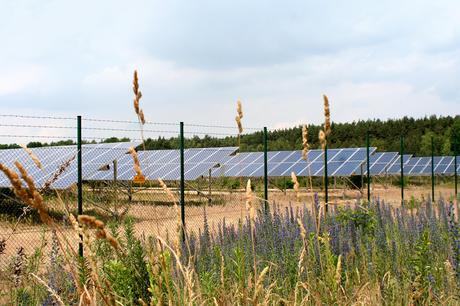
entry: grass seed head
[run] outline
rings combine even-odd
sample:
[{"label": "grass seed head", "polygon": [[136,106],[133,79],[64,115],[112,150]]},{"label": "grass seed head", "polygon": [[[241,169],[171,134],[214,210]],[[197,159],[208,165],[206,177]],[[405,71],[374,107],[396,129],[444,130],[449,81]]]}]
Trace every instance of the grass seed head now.
[{"label": "grass seed head", "polygon": [[43,169],[42,165],[38,157],[34,154],[32,150],[25,145],[24,144],[20,144],[20,145],[27,153],[33,161],[36,166],[41,170]]},{"label": "grass seed head", "polygon": [[242,104],[240,100],[238,100],[237,103],[237,113],[239,118],[242,119],[243,117],[243,115]]},{"label": "grass seed head", "polygon": [[142,125],[146,125],[144,124],[146,123],[144,113],[142,109],[140,109],[139,112],[139,118]]},{"label": "grass seed head", "polygon": [[251,180],[249,179],[248,179],[246,187],[246,208],[249,213],[250,219],[253,220],[255,219],[255,211],[253,203],[254,196],[252,190],[251,184]]},{"label": "grass seed head", "polygon": [[324,103],[324,114],[325,118],[324,131],[327,137],[328,136],[329,136],[331,132],[330,112],[330,109],[328,97],[325,95],[323,95]]},{"label": "grass seed head", "polygon": [[133,163],[134,163],[133,167],[136,173],[136,175],[141,176],[142,176],[142,172],[139,161],[138,155],[134,147],[130,147],[129,152],[133,159]]},{"label": "grass seed head", "polygon": [[140,107],[139,105],[141,97],[142,99],[142,94],[140,90],[139,91],[139,86],[137,70],[134,71],[133,81],[133,85],[134,99],[133,101],[135,113],[139,116],[140,116]]},{"label": "grass seed head", "polygon": [[326,135],[323,130],[320,130],[319,133],[319,139],[322,149],[324,150],[326,146]]},{"label": "grass seed head", "polygon": [[302,130],[302,144],[303,148],[302,153],[302,159],[307,160],[309,148],[308,139],[308,129],[307,125],[303,125]]},{"label": "grass seed head", "polygon": [[295,173],[293,172],[291,172],[291,179],[294,185],[293,187],[295,192],[296,192],[296,196],[298,199],[299,195],[299,189],[300,185],[297,178]]},{"label": "grass seed head", "polygon": [[243,129],[241,120],[239,116],[236,116],[235,120],[236,120],[237,125],[238,129],[238,133],[241,134],[243,133]]},{"label": "grass seed head", "polygon": [[243,132],[243,128],[241,118],[242,120],[243,116],[242,105],[240,101],[238,99],[237,104],[237,115],[235,119],[235,120],[237,124],[239,134],[242,134]]}]

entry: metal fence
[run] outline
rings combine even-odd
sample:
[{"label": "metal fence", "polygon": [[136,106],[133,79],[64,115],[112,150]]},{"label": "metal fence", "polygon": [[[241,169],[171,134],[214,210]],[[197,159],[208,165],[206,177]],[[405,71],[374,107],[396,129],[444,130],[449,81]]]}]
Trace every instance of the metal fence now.
[{"label": "metal fence", "polygon": [[[233,175],[223,175],[223,165],[217,165],[214,160],[203,166],[202,149],[213,147],[213,137],[221,140],[229,150],[244,151],[244,137],[254,137],[259,143],[258,175],[251,177],[251,189],[254,194],[253,208],[261,212],[268,211],[274,205],[285,207],[314,204],[313,195],[317,194],[325,205],[337,203],[347,197],[340,195],[339,189],[359,185],[358,193],[369,201],[374,194],[373,184],[378,182],[370,175],[360,175],[361,184],[354,183],[348,178],[337,188],[336,176],[332,180],[328,171],[328,150],[324,150],[322,175],[313,178],[299,177],[300,191],[294,192],[289,176],[270,177],[268,128],[246,128],[247,133],[239,134],[236,127],[179,123],[148,123],[141,125],[135,121],[107,120],[84,118],[17,116],[4,116],[2,126],[6,132],[0,135],[3,140],[13,143],[33,139],[38,141],[29,143],[30,149],[41,144],[40,149],[34,150],[46,169],[39,169],[23,148],[9,148],[2,151],[0,163],[7,163],[14,171],[14,160],[23,163],[44,197],[45,206],[53,220],[61,225],[63,231],[68,231],[70,244],[83,255],[84,251],[79,237],[72,234],[68,213],[76,215],[91,215],[103,221],[115,231],[125,222],[131,222],[138,237],[157,236],[170,237],[178,234],[178,222],[190,236],[205,230],[216,230],[224,223],[238,225],[248,214],[246,203],[246,189],[248,178],[242,170],[250,165],[236,162],[232,167],[236,167]],[[15,254],[22,252],[32,255],[37,250],[50,251],[53,232],[41,223],[38,212],[19,200],[8,186],[3,186],[0,192],[0,254],[0,268],[12,265]],[[400,160],[400,174],[384,179],[396,181],[401,193],[400,202],[404,205],[407,201],[405,191],[408,179],[405,175],[404,150],[404,137],[401,137]],[[152,172],[145,181],[134,181],[133,158],[127,153],[129,144],[136,147],[141,168]],[[366,149],[366,158],[361,170],[370,173],[372,136],[368,133],[362,144]],[[434,154],[432,154],[429,180],[431,184],[431,198],[435,198],[436,175],[434,169]],[[160,157],[146,154],[147,149],[167,148],[171,151],[160,153],[165,162],[159,162]],[[454,194],[458,199],[457,180],[457,151],[455,155]],[[168,189],[163,186],[157,178],[162,178]]]}]

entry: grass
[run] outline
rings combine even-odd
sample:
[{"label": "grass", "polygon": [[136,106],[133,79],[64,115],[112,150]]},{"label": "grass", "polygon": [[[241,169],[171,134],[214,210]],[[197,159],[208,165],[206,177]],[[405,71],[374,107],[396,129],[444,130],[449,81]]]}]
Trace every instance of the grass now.
[{"label": "grass", "polygon": [[[317,229],[314,214],[306,208],[280,210],[273,204],[269,213],[259,211],[256,216],[241,221],[238,225],[226,224],[225,219],[215,227],[210,227],[204,214],[202,231],[188,234],[186,240],[178,247],[174,238],[164,240],[159,237],[136,237],[133,228],[134,222],[129,217],[121,223],[112,222],[86,226],[80,221],[79,231],[86,231],[85,254],[91,258],[81,259],[64,248],[55,248],[52,254],[45,254],[42,247],[37,249],[34,255],[26,259],[18,255],[12,258],[9,272],[4,270],[2,275],[10,275],[7,286],[10,290],[1,297],[4,302],[10,305],[23,303],[44,304],[56,301],[56,294],[66,304],[78,303],[82,298],[78,288],[86,288],[89,294],[87,300],[103,304],[115,303],[126,305],[148,304],[197,305],[264,304],[307,305],[311,304],[342,305],[360,304],[365,305],[460,305],[458,290],[460,283],[460,256],[458,224],[452,204],[443,200],[434,203],[420,200],[415,208],[392,208],[379,200],[363,207],[359,202],[349,206],[330,210],[322,219],[319,233]],[[78,269],[76,278],[58,278],[61,273],[72,275],[65,263],[67,259],[74,263]],[[104,237],[112,237],[120,245],[115,249]],[[85,224],[95,224],[96,219],[90,218]],[[39,281],[33,280],[37,277],[45,282],[49,288]],[[103,235],[93,231],[103,229]]]}]

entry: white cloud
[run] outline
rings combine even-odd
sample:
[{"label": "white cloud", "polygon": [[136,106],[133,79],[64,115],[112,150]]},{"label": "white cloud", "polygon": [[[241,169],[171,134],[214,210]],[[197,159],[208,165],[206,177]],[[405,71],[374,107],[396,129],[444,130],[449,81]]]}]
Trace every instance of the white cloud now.
[{"label": "white cloud", "polygon": [[283,127],[287,124],[322,122],[322,93],[330,94],[333,119],[338,122],[378,117],[422,116],[426,114],[457,114],[460,98],[457,88],[460,81],[460,20],[457,16],[460,6],[456,1],[388,1],[372,3],[368,1],[328,2],[306,1],[202,1],[195,2],[173,1],[107,1],[70,3],[58,1],[9,2],[0,13],[2,24],[0,28],[0,106],[8,112],[81,114],[88,117],[104,117],[133,120],[131,83],[133,69],[139,69],[141,89],[144,95],[141,103],[149,120],[175,122],[182,121],[234,125],[235,102],[239,97],[243,100],[245,111],[244,125],[249,126],[268,126]]},{"label": "white cloud", "polygon": [[19,65],[13,69],[0,71],[0,97],[9,95],[25,93],[33,93],[38,94],[42,93],[47,90],[46,82],[48,81],[47,78],[46,70],[39,65],[33,65],[23,66]]}]

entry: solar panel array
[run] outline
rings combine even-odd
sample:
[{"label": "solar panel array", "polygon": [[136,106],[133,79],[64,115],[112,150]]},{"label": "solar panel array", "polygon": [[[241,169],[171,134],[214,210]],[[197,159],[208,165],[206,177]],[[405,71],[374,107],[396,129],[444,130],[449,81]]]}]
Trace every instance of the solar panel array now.
[{"label": "solar panel array", "polygon": [[[400,167],[401,155],[399,155],[391,162],[390,162],[386,172],[385,173],[385,174],[394,175],[399,175],[400,173]],[[403,165],[406,165],[410,160],[412,156],[412,154],[406,154],[404,155],[403,156]]]},{"label": "solar panel array", "polygon": [[[185,168],[185,180],[194,180],[202,176],[207,176],[210,170],[213,177],[262,177],[264,173],[264,159],[263,152],[251,152],[237,153],[238,147],[223,147],[219,148],[196,148],[184,150]],[[76,162],[77,146],[67,146],[32,148],[33,153],[37,156],[43,165],[43,169],[38,169],[24,149],[14,149],[0,150],[0,162],[11,168],[15,168],[14,164],[16,160],[20,161],[34,180],[39,188],[44,186],[67,160],[74,158],[69,166],[63,171],[50,187],[57,189],[65,189],[77,182],[77,167]],[[135,175],[132,158],[127,152],[129,148],[138,146],[140,142],[125,142],[121,143],[89,144],[83,145],[82,154],[83,180],[105,181],[114,179],[113,161],[117,161],[116,177],[118,180],[131,181]],[[274,151],[268,152],[268,175],[276,177],[288,176],[293,172],[299,176],[324,176],[324,150],[309,150],[307,161],[302,159],[302,151]],[[166,180],[180,180],[180,156],[179,150],[149,150],[138,152],[141,168],[146,179],[153,180],[159,178]],[[366,174],[366,148],[328,149],[328,176],[346,176]],[[371,175],[376,176],[389,174],[400,175],[400,156],[395,152],[375,152],[376,148],[372,147],[370,151],[370,167]],[[404,171],[406,175],[431,175],[431,157],[412,157],[412,155],[403,155]],[[434,157],[434,174],[454,174],[454,157],[450,156]],[[10,187],[10,181],[0,172],[0,187]],[[460,172],[460,164],[457,170]]]},{"label": "solar panel array", "polygon": [[[404,159],[404,163],[403,167],[405,175],[412,176],[418,176],[431,175],[431,157],[411,157],[412,158]],[[452,175],[455,173],[454,164],[454,156],[434,156],[434,174],[439,175]],[[400,161],[399,156],[392,164],[387,173],[389,174],[400,175]],[[460,172],[460,165],[457,165],[457,172]],[[457,157],[457,160],[460,160],[460,157]]]},{"label": "solar panel array", "polygon": [[[12,169],[16,169],[14,162],[19,160],[33,180],[38,188],[42,188],[46,183],[50,181],[55,174],[65,162],[72,159],[72,161],[69,165],[49,187],[56,189],[64,189],[69,187],[77,182],[77,160],[76,162],[77,149],[77,145],[64,146],[31,148],[32,152],[38,157],[44,169],[38,168],[24,149],[12,149],[0,150],[0,162]],[[139,145],[139,142],[125,142],[121,143],[86,144],[82,145],[82,167],[83,179],[87,179],[100,167],[124,155],[130,147],[135,147]],[[0,176],[0,187],[10,187],[11,185],[9,180],[1,171]]]},{"label": "solar panel array", "polygon": [[[377,152],[372,155],[370,155],[370,165],[369,169],[372,176],[376,176],[380,175],[385,174],[389,167],[391,162],[398,156],[398,152]],[[363,174],[367,175],[367,162],[366,160],[364,167],[364,169]]]},{"label": "solar panel array", "polygon": [[[322,176],[324,171],[324,152],[321,150],[309,150],[307,161],[302,159],[302,151],[276,151],[268,152],[267,157],[268,176],[289,176],[293,171],[296,175],[303,176]],[[259,177],[263,176],[264,166],[263,152],[247,152],[237,154],[228,158],[223,162],[219,168],[214,170],[212,174],[215,177],[223,176],[228,177]],[[366,161],[366,148],[348,148],[346,149],[328,149],[328,175],[333,176],[348,176],[360,173],[362,164]],[[375,152],[376,148],[371,148],[371,153]]]},{"label": "solar panel array", "polygon": [[[164,180],[180,180],[180,154],[179,150],[148,150],[138,152],[139,162],[144,176],[149,180],[154,180],[160,178]],[[219,148],[194,148],[184,150],[184,174],[186,180],[194,180],[204,175],[208,174],[209,170],[216,166],[229,156],[237,151],[238,147],[221,147]],[[117,161],[117,179],[127,181],[132,180],[135,174],[133,164],[133,158],[129,155],[120,157]],[[112,167],[107,167],[105,171],[96,171],[87,179],[91,180],[110,180],[114,178],[114,172]]]}]

